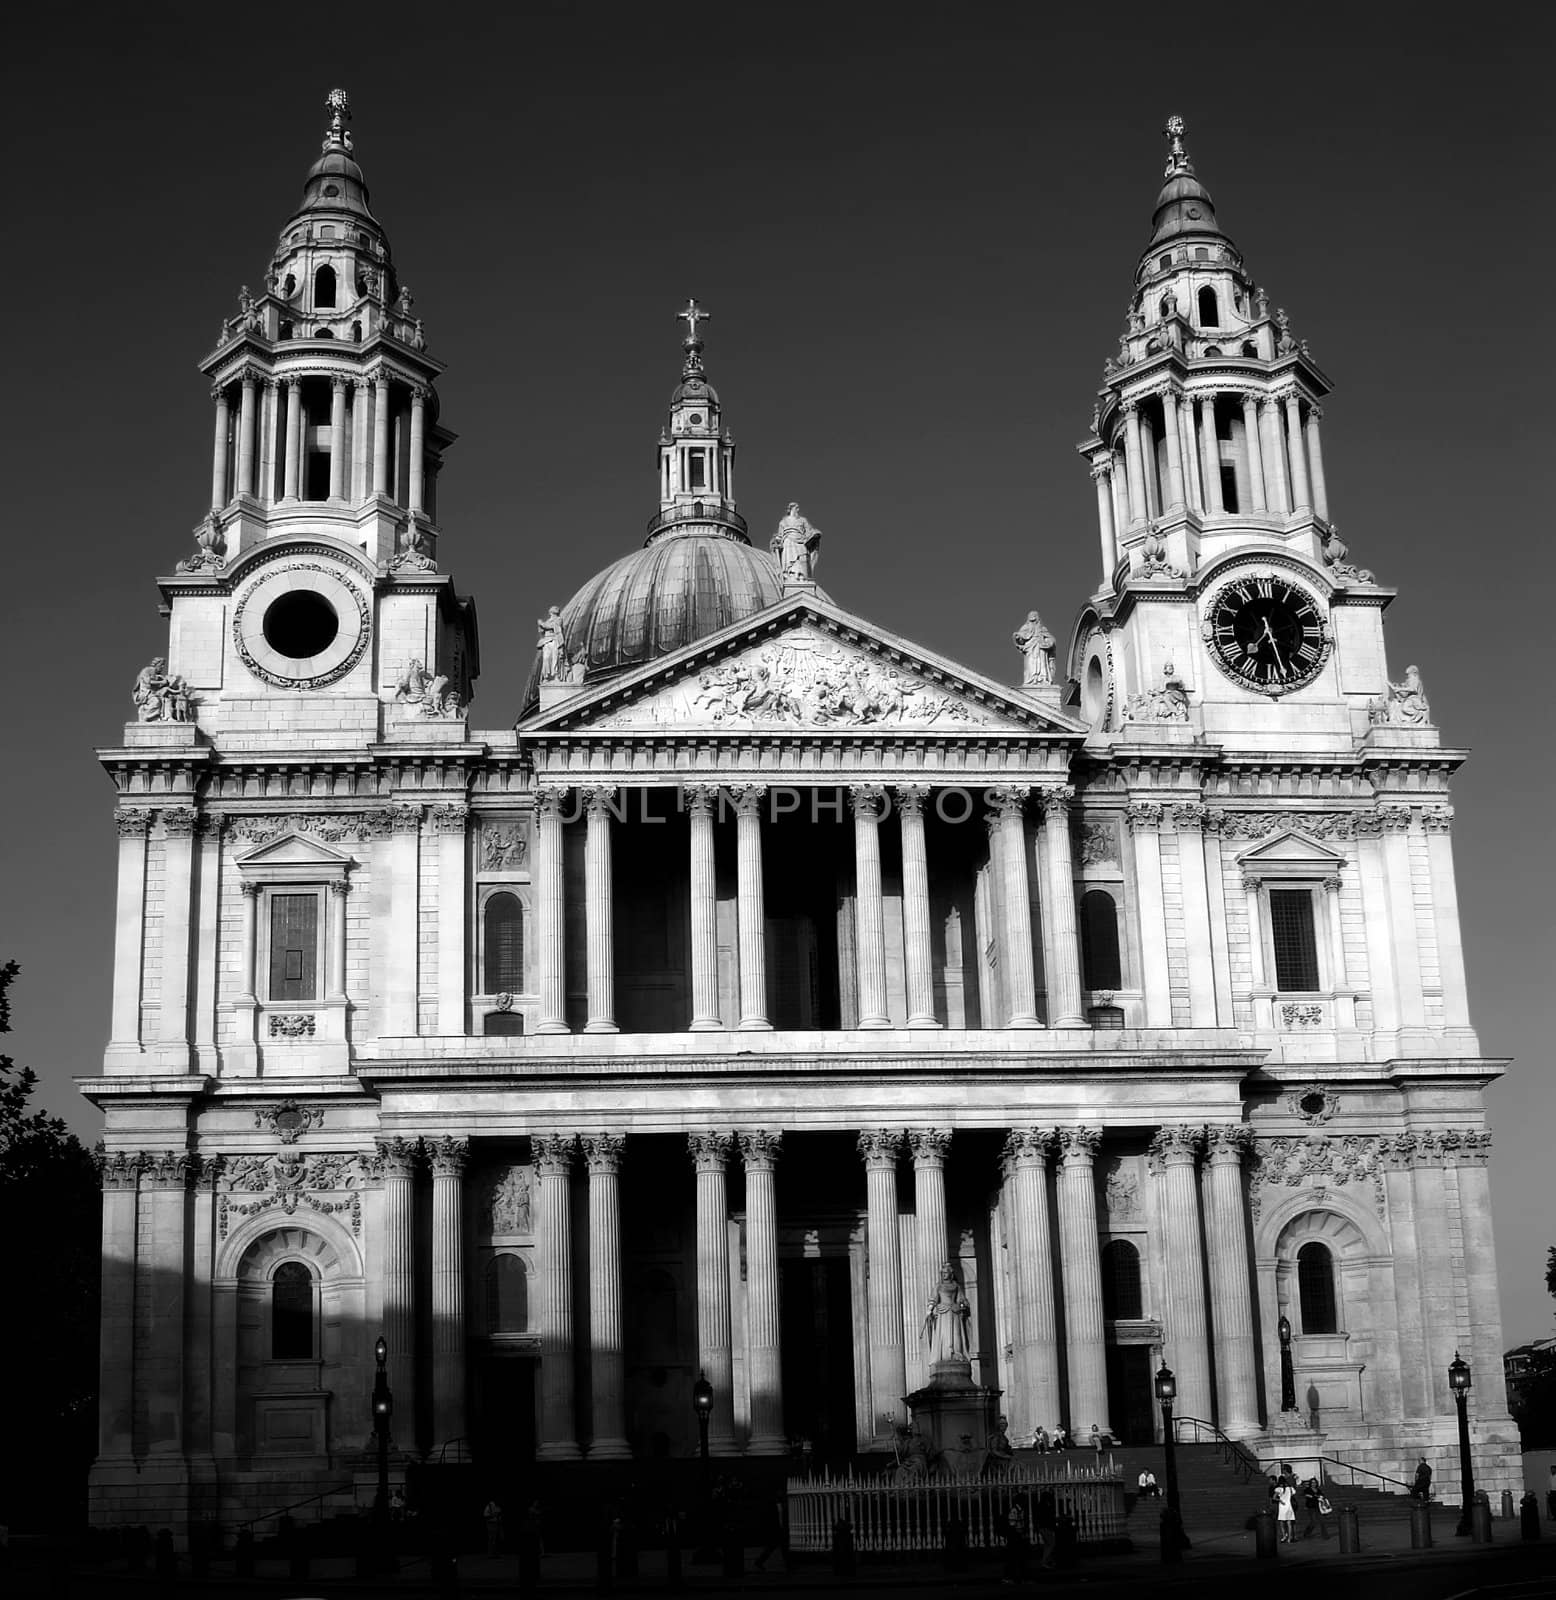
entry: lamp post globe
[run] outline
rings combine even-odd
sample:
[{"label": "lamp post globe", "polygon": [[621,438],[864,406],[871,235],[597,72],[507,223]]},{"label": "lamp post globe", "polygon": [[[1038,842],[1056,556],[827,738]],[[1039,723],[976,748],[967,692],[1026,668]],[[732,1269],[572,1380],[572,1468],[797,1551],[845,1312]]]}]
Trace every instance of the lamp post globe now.
[{"label": "lamp post globe", "polygon": [[700,1371],[692,1389],[692,1404],[699,1431],[700,1487],[702,1506],[701,1518],[703,1537],[695,1558],[705,1560],[712,1558],[713,1535],[713,1513],[709,1453],[709,1424],[714,1401],[714,1390],[704,1371]]},{"label": "lamp post globe", "polygon": [[1456,1349],[1454,1358],[1448,1369],[1448,1382],[1456,1404],[1459,1439],[1462,1495],[1461,1516],[1456,1531],[1456,1536],[1470,1536],[1473,1530],[1473,1511],[1475,1495],[1467,1407],[1467,1399],[1472,1380],[1471,1369]]},{"label": "lamp post globe", "polygon": [[1162,1411],[1166,1502],[1160,1519],[1161,1560],[1168,1564],[1181,1563],[1183,1550],[1188,1542],[1183,1532],[1177,1472],[1173,1410],[1176,1393],[1175,1375],[1164,1361],[1155,1376],[1154,1390]]},{"label": "lamp post globe", "polygon": [[371,1399],[371,1409],[377,1460],[377,1479],[373,1510],[373,1523],[378,1542],[377,1562],[386,1570],[393,1562],[388,1550],[390,1513],[388,1484],[390,1429],[393,1410],[393,1394],[388,1381],[387,1366],[388,1347],[385,1339],[380,1335],[374,1346],[375,1370]]}]

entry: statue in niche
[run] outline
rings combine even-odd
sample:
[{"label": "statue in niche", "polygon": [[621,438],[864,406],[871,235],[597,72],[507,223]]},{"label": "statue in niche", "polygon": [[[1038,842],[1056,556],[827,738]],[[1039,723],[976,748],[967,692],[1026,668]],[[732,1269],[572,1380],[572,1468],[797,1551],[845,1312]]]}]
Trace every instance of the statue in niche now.
[{"label": "statue in niche", "polygon": [[972,1307],[955,1275],[953,1263],[946,1261],[933,1297],[929,1303],[920,1335],[928,1342],[931,1364],[949,1363],[966,1364],[970,1362],[969,1325]]},{"label": "statue in niche", "polygon": [[1119,1162],[1112,1169],[1106,1178],[1105,1194],[1108,1213],[1111,1219],[1124,1220],[1138,1216],[1140,1211],[1138,1173]]},{"label": "statue in niche", "polygon": [[185,723],[193,720],[193,705],[188,685],[182,676],[168,673],[166,658],[156,657],[137,676],[132,692],[132,701],[137,710],[137,720],[142,723],[163,722]]},{"label": "statue in niche", "polygon": [[484,1199],[482,1221],[491,1236],[526,1234],[532,1232],[532,1213],[530,1183],[527,1168],[510,1165],[489,1187]]},{"label": "statue in niche", "polygon": [[1399,683],[1388,683],[1385,700],[1374,700],[1369,707],[1369,722],[1375,725],[1426,726],[1430,721],[1429,705],[1425,696],[1418,668],[1414,664],[1407,666],[1404,679]]},{"label": "statue in niche", "polygon": [[822,533],[800,513],[797,502],[791,501],[770,542],[770,549],[776,558],[781,576],[785,582],[811,582],[818,559]]},{"label": "statue in niche", "polygon": [[1042,622],[1038,611],[1032,610],[1028,615],[1023,625],[1013,636],[1013,642],[1023,656],[1022,687],[1049,686],[1055,682],[1055,638]]}]

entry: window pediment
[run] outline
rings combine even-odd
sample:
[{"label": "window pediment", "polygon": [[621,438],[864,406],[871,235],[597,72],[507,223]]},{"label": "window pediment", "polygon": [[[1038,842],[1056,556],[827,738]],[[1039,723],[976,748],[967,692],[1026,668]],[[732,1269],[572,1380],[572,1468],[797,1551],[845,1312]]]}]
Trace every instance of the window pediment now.
[{"label": "window pediment", "polygon": [[243,879],[259,883],[309,882],[314,883],[343,880],[356,864],[352,857],[327,845],[294,832],[261,845],[238,856],[235,863]]},{"label": "window pediment", "polygon": [[1240,854],[1237,859],[1244,877],[1255,880],[1296,880],[1307,881],[1337,876],[1347,864],[1346,857],[1307,835],[1295,830],[1286,830]]}]

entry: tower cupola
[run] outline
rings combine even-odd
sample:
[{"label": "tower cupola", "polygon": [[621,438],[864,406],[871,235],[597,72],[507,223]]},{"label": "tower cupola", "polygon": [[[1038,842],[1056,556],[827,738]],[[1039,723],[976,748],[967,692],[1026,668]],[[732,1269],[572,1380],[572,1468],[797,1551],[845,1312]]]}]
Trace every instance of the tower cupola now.
[{"label": "tower cupola", "polygon": [[702,356],[704,344],[698,325],[710,316],[693,297],[677,316],[687,324],[681,379],[672,393],[668,422],[659,444],[660,510],[649,524],[648,542],[679,534],[719,532],[745,542],[746,524],[736,511],[733,495],[734,442],[722,425],[719,395],[706,378]]}]

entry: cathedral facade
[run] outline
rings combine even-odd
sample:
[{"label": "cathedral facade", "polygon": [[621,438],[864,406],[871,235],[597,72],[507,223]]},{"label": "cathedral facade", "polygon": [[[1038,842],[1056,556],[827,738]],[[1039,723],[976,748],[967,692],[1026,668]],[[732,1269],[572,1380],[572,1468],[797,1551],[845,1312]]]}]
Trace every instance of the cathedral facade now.
[{"label": "cathedral facade", "polygon": [[888,1453],[933,1365],[932,1305],[959,1289],[971,1378],[1018,1448],[1055,1425],[1141,1443],[1160,1436],[1152,1375],[1172,1366],[1184,1439],[1224,1434],[1264,1454],[1299,1448],[1407,1479],[1419,1455],[1458,1480],[1451,1359],[1471,1362],[1477,1483],[1513,1487],[1518,1449],[1503,1395],[1484,1092],[1497,1075],[1468,1018],[1448,785],[1464,754],[1442,744],[1416,668],[1389,672],[1382,616],[1395,591],[1353,560],[1331,523],[1320,435],[1330,382],[1223,231],[1174,121],[1151,234],[1081,450],[1097,487],[1098,584],[1067,635],[1013,615],[1012,682],[997,682],[852,612],[817,583],[821,533],[795,505],[755,543],[733,497],[734,450],[704,364],[703,309],[690,302],[646,540],[543,616],[531,684],[472,722],[477,614],[449,577],[436,488],[446,449],[435,360],[370,202],[337,90],[328,133],[256,297],[246,290],[205,363],[215,416],[209,505],[190,552],[162,582],[169,646],[134,682],[134,719],[102,758],[116,788],[119,853],[111,1041],[83,1091],[106,1113],[100,1451],[91,1482],[96,1522],[240,1520],[370,1474],[374,1341],[386,1340],[396,1462],[649,1460],[694,1452],[693,1382],[711,1385],[710,1448],[719,1457]]}]

